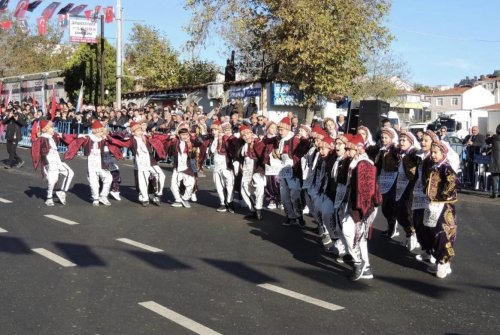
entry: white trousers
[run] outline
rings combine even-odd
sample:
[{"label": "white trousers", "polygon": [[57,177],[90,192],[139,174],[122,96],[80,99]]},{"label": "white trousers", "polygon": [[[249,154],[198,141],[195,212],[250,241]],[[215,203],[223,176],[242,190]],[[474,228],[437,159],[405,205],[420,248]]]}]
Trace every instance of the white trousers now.
[{"label": "white trousers", "polygon": [[145,169],[139,169],[137,172],[138,183],[139,189],[139,201],[144,202],[149,201],[148,190],[149,183],[149,179],[151,175],[155,177],[157,184],[155,188],[156,190],[155,196],[161,196],[163,191],[165,180],[165,175],[159,165],[155,165]]},{"label": "white trousers", "polygon": [[294,177],[292,178],[280,178],[280,194],[286,217],[290,219],[295,219],[302,216],[302,210],[301,189],[300,180]]},{"label": "white trousers", "polygon": [[47,194],[47,199],[51,199],[53,196],[53,192],[56,185],[59,179],[59,175],[63,176],[61,187],[61,191],[67,192],[74,176],[73,170],[65,163],[61,163],[52,165],[50,164],[45,166],[44,170],[47,180],[48,185]]},{"label": "white trousers", "polygon": [[324,226],[326,230],[332,239],[338,239],[342,237],[342,232],[338,218],[338,210],[334,209],[334,204],[328,196],[323,194],[316,197],[314,202],[314,206],[313,217],[319,224]]},{"label": "white trousers", "polygon": [[234,183],[235,177],[233,171],[226,169],[221,170],[213,172],[213,178],[220,201],[221,205],[229,204],[233,201],[234,187]]},{"label": "white trousers", "polygon": [[183,194],[182,199],[186,200],[190,200],[195,184],[195,177],[187,174],[183,172],[180,172],[176,169],[174,169],[172,174],[171,183],[171,190],[176,202],[181,202],[181,197],[179,189],[182,182],[185,188],[184,196]]},{"label": "white trousers", "polygon": [[[90,184],[92,200],[97,200],[101,197],[106,198],[108,197],[111,185],[113,179],[111,174],[108,170],[104,170],[100,169],[101,170],[90,171],[89,169],[87,178]],[[101,192],[99,192],[99,180],[101,180],[103,185]]]},{"label": "white trousers", "polygon": [[345,238],[348,250],[350,254],[353,258],[354,262],[359,263],[362,259],[369,266],[368,248],[368,244],[367,240],[368,238],[369,228],[371,224],[375,218],[377,213],[377,207],[374,211],[366,221],[356,223],[350,215],[347,213],[342,222],[343,234]]},{"label": "white trousers", "polygon": [[[251,181],[242,181],[241,188],[241,194],[243,199],[251,211],[257,210],[261,210],[263,205],[265,188],[266,184],[266,176],[259,173],[254,173]],[[255,196],[255,204],[252,199],[252,195]]]}]

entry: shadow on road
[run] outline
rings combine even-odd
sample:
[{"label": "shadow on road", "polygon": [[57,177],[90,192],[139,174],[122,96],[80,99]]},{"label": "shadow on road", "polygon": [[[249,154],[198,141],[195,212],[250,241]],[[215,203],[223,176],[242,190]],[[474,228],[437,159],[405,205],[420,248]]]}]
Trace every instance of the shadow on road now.
[{"label": "shadow on road", "polygon": [[137,251],[125,250],[130,254],[148,264],[158,269],[163,270],[192,270],[192,267],[173,258],[173,257],[160,253],[156,253]]},{"label": "shadow on road", "polygon": [[237,277],[243,280],[256,284],[268,283],[273,282],[277,282],[277,280],[269,276],[246,265],[240,262],[230,261],[211,259],[201,259],[205,262],[221,270]]},{"label": "shadow on road", "polygon": [[29,189],[23,192],[30,198],[45,199],[47,195],[47,189],[45,188],[37,187],[33,186],[29,186]]},{"label": "shadow on road", "polygon": [[400,287],[412,292],[436,299],[442,299],[451,293],[455,292],[459,292],[459,290],[454,289],[420,281],[412,279],[398,278],[377,275],[377,279]]},{"label": "shadow on road", "polygon": [[53,244],[66,255],[71,261],[79,266],[83,267],[98,266],[106,266],[105,262],[101,260],[101,258],[94,253],[89,246],[77,244],[65,243],[57,242]]},{"label": "shadow on road", "polygon": [[8,253],[13,254],[32,254],[31,250],[28,246],[22,239],[11,237],[0,237],[0,252]]}]

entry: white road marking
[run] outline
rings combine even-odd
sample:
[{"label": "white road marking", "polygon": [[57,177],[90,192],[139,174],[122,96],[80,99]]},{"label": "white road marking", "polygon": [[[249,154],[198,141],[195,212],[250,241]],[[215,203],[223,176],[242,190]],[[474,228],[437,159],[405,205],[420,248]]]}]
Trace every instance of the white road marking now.
[{"label": "white road marking", "polygon": [[195,333],[202,335],[219,335],[221,334],[196,322],[165,307],[153,301],[149,301],[147,302],[143,302],[138,304],[180,325],[183,327],[188,329]]},{"label": "white road marking", "polygon": [[163,252],[163,250],[138,242],[131,240],[127,238],[118,238],[117,241],[137,247],[154,253],[161,252]]},{"label": "white road marking", "polygon": [[79,223],[54,215],[43,215],[46,217],[50,219],[64,223],[70,225],[78,225]]},{"label": "white road marking", "polygon": [[315,298],[311,297],[289,290],[270,284],[260,284],[256,286],[266,289],[295,299],[301,300],[314,305],[327,309],[334,311],[344,309],[344,307],[326,302]]},{"label": "white road marking", "polygon": [[3,203],[8,204],[12,203],[12,201],[2,198],[0,198],[0,202]]},{"label": "white road marking", "polygon": [[77,265],[43,248],[37,248],[31,250],[47,258],[64,267],[73,267],[77,266]]},{"label": "white road marking", "polygon": [[0,228],[0,233],[6,233],[9,232],[5,230],[1,228]]}]

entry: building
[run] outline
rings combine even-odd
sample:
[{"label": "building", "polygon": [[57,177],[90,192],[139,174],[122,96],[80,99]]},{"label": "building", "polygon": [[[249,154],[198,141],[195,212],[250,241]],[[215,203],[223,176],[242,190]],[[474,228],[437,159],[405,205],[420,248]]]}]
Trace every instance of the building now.
[{"label": "building", "polygon": [[430,120],[429,107],[429,103],[425,101],[425,96],[421,92],[409,91],[403,90],[405,91],[400,91],[398,95],[390,102],[391,110],[397,112],[401,122],[407,124],[417,122],[424,122]]},{"label": "building", "polygon": [[491,105],[495,103],[495,96],[488,90],[480,85],[473,87],[456,87],[448,90],[435,92],[428,95],[430,102],[431,118],[434,119],[441,113],[448,111],[463,110],[469,110],[476,109],[482,106]]}]

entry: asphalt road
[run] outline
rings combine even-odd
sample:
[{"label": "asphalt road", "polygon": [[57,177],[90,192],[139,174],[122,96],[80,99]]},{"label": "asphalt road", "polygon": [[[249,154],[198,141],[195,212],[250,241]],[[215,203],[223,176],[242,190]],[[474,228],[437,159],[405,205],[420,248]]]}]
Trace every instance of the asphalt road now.
[{"label": "asphalt road", "polygon": [[[376,220],[373,238],[369,243],[371,262],[375,278],[352,283],[348,279],[350,267],[337,263],[321,249],[315,236],[310,232],[291,227],[282,227],[283,211],[265,211],[263,222],[244,220],[245,209],[238,209],[239,214],[216,213],[218,202],[209,171],[206,178],[200,178],[198,201],[191,209],[169,207],[168,201],[173,199],[169,191],[171,169],[166,165],[167,182],[162,206],[142,208],[136,201],[131,161],[120,162],[123,200],[108,207],[92,207],[86,176],[86,162],[79,157],[69,163],[76,173],[66,206],[45,207],[44,202],[46,183],[30,164],[29,151],[21,148],[20,153],[28,164],[19,169],[0,169],[0,334],[194,334],[306,334],[500,334],[500,306],[500,200],[477,194],[461,194],[458,206],[459,228],[452,274],[442,281],[425,272],[426,265],[418,262],[398,243],[378,236],[385,227],[381,215]],[[60,257],[66,267],[40,254],[47,251]],[[5,145],[0,145],[0,158],[6,158]],[[154,248],[129,244],[135,241]],[[57,219],[73,221],[71,225]]]}]

